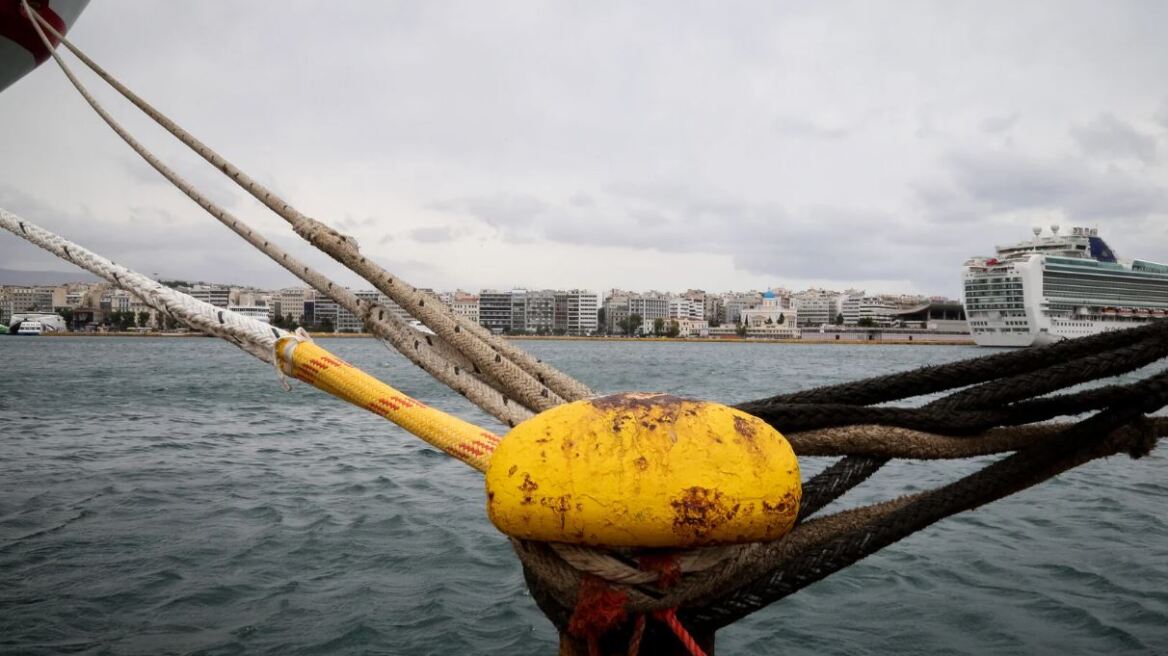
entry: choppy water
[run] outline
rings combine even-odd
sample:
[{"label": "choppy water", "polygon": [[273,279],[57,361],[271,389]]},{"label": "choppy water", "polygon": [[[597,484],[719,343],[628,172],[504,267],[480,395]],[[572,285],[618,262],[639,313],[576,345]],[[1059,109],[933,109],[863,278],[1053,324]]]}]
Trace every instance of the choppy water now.
[{"label": "choppy water", "polygon": [[[0,654],[162,654],[555,653],[555,633],[527,595],[518,566],[506,542],[486,521],[480,475],[413,440],[382,420],[301,385],[285,394],[271,370],[216,339],[0,339],[0,594]],[[1100,461],[992,506],[951,518],[718,633],[719,653],[847,654],[868,653],[1168,653],[1168,460],[1163,447],[1149,458]],[[729,402],[975,355],[973,347],[528,342],[523,345],[600,390],[665,390]],[[371,340],[326,340],[326,347],[412,394],[475,421],[489,422],[481,413]],[[891,467],[847,501],[854,503],[933,485],[972,469],[969,463],[908,463]]]}]

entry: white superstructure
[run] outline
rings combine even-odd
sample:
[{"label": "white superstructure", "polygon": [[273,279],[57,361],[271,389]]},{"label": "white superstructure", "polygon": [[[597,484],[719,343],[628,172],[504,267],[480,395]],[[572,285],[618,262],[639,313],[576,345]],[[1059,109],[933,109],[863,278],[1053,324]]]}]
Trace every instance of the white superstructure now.
[{"label": "white superstructure", "polygon": [[1168,317],[1168,265],[1139,260],[1119,260],[1093,228],[1073,228],[1069,234],[1060,234],[1059,226],[1051,226],[1050,235],[1043,235],[1041,228],[1034,228],[1034,239],[1007,247],[996,247],[996,257],[975,257],[965,261],[963,277],[963,301],[971,333],[976,343],[983,346],[1030,346],[1126,328],[1149,321]]},{"label": "white superstructure", "polygon": [[227,309],[233,312],[264,323],[270,323],[269,307],[265,305],[227,305]]}]

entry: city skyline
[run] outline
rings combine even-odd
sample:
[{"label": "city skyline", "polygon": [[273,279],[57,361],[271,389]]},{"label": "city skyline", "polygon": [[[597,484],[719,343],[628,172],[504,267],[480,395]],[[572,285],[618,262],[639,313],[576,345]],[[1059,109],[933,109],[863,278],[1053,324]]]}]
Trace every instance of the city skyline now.
[{"label": "city skyline", "polygon": [[[264,23],[275,40],[219,23],[219,10],[199,4],[107,2],[90,7],[72,31],[75,41],[167,113],[306,212],[355,237],[371,257],[414,285],[433,288],[533,286],[759,288],[776,283],[956,296],[963,259],[1026,237],[1032,225],[1097,226],[1122,256],[1168,260],[1168,95],[1162,87],[1168,44],[1151,26],[1168,22],[1163,3],[1059,5],[1055,22],[1047,6],[973,5],[746,6],[737,12],[660,2],[619,8],[585,5],[509,11],[442,4],[327,7],[331,19],[322,25],[319,5],[239,6],[233,25]],[[136,269],[166,277],[253,281],[263,286],[291,285],[291,278],[166,185],[102,126],[49,62],[0,95],[6,157],[0,164],[0,205]],[[286,226],[172,141],[158,137],[99,85],[97,94],[179,172],[297,256],[353,287],[360,282],[290,233]],[[11,269],[57,268],[46,255],[0,234],[0,256]],[[334,48],[341,34],[362,34],[362,56]],[[214,49],[200,35],[215,33]]]}]

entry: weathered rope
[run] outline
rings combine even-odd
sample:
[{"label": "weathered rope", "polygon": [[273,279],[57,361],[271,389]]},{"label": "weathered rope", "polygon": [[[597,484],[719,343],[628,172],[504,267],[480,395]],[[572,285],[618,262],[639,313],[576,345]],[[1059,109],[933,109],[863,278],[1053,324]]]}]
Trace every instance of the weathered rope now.
[{"label": "weathered rope", "polygon": [[[651,583],[660,579],[662,572],[657,570],[645,570],[618,557],[611,551],[564,543],[549,543],[550,548],[562,559],[576,569],[614,583],[635,584]],[[739,547],[731,545],[688,550],[678,556],[678,568],[680,572],[689,573],[706,570],[718,564],[734,553]]]},{"label": "weathered rope", "polygon": [[[795,433],[786,436],[796,453],[801,456],[831,456],[860,455],[878,458],[890,458],[924,460],[969,458],[1015,451],[1033,446],[1036,442],[1068,428],[1068,423],[1054,423],[992,429],[976,436],[955,437],[885,426],[859,425]],[[1158,429],[1168,431],[1168,418],[1153,418],[1148,421]]]},{"label": "weathered rope", "polygon": [[1156,362],[1168,354],[1168,323],[1160,323],[1150,337],[1127,346],[1104,351],[1030,372],[1001,378],[954,393],[930,404],[930,408],[974,410],[993,408],[1082,383],[1124,374]]},{"label": "weathered rope", "polygon": [[135,295],[152,308],[192,328],[224,339],[264,362],[274,363],[273,350],[278,339],[288,336],[287,332],[226,309],[216,307],[169,288],[147,277],[111,261],[36,225],[0,207],[0,226],[20,237],[94,274]]},{"label": "weathered rope", "polygon": [[[1002,384],[989,383],[958,392],[950,406],[937,403],[921,408],[873,408],[850,404],[849,389],[864,389],[860,402],[878,398],[866,388],[879,385],[871,380],[837,387],[830,394],[812,391],[765,404],[777,427],[783,429],[800,455],[848,455],[805,484],[799,526],[778,543],[741,545],[712,566],[686,575],[679,584],[665,592],[655,590],[649,577],[627,576],[612,583],[626,595],[626,611],[633,616],[676,607],[687,626],[709,632],[803,587],[945,517],[1006,496],[1093,459],[1125,451],[1138,458],[1168,431],[1168,419],[1141,417],[1168,404],[1168,370],[1135,383],[1110,385],[1049,397],[1031,397],[1098,378],[1126,373],[1164,357],[1168,331],[1165,324],[1141,327],[1094,341],[1102,353],[1061,346],[990,357],[1008,375]],[[866,479],[891,458],[951,458],[1008,453],[1012,454],[961,480],[938,489],[816,519],[802,521]],[[519,545],[516,549],[541,609],[559,626],[574,602],[581,572],[553,550],[537,545]],[[932,375],[930,370],[896,374],[902,390],[923,394],[918,384]],[[1062,415],[1080,415],[1097,409],[1099,413],[1073,424],[1018,425]],[[786,422],[793,418],[806,424],[829,423],[832,428],[793,432]],[[940,434],[898,427],[896,423],[939,425]],[[840,426],[858,418],[881,419],[877,425]],[[1066,359],[1074,355],[1090,373],[1090,378]],[[992,397],[1003,405],[976,409]],[[947,414],[957,429],[938,420]],[[844,414],[844,419],[822,420],[833,414]],[[964,370],[980,375],[975,365]]]},{"label": "weathered rope", "polygon": [[468,358],[481,371],[498,381],[506,391],[529,408],[540,410],[550,408],[565,400],[574,400],[591,396],[591,391],[581,383],[492,334],[475,322],[456,314],[433,296],[419,290],[362,256],[355,242],[317,220],[305,216],[290,204],[243,172],[150,105],[98,65],[50,25],[37,13],[29,10],[30,16],[48,31],[105,81],[164,128],[290,224],[298,234],[365,279],[434,331],[444,340]]},{"label": "weathered rope", "polygon": [[[1083,390],[1078,392],[1023,401],[987,410],[941,409],[931,405],[919,408],[854,406],[845,404],[794,404],[772,405],[758,411],[756,415],[777,427],[787,427],[787,432],[812,430],[859,424],[876,424],[949,435],[969,435],[976,434],[998,425],[1017,425],[1044,421],[1058,416],[1080,414],[1108,404],[1113,399],[1130,393],[1132,385]],[[1159,347],[1167,353],[1168,348]]]},{"label": "weathered rope", "polygon": [[[683,615],[698,628],[717,628],[776,600],[775,594],[787,595],[945,517],[1004,497],[1093,459],[1126,451],[1136,457],[1148,451],[1154,438],[1168,434],[1166,425],[1115,430],[1118,426],[1139,416],[1138,410],[1097,415],[1052,436],[1046,444],[1019,452],[943,488],[838,513],[804,523],[776,543],[743,545],[716,566],[690,577],[666,594],[654,594],[636,586],[629,586],[626,609],[631,613],[651,612],[673,607],[684,608]],[[564,619],[564,607],[574,603],[580,573],[556,557],[556,553],[540,544],[525,544],[515,546],[535,590],[542,586],[549,594],[535,595],[541,607],[555,621]],[[1154,407],[1168,397],[1163,394],[1142,408]]]},{"label": "weathered rope", "polygon": [[789,403],[846,403],[854,405],[869,405],[924,395],[1013,376],[1064,363],[1069,360],[1111,350],[1168,332],[1168,322],[1153,322],[1143,326],[1074,339],[1039,348],[1022,349],[851,382],[774,396],[738,404],[743,409]]},{"label": "weathered rope", "polygon": [[[956,482],[933,491],[878,505],[865,514],[854,511],[806,523],[762,552],[750,563],[740,563],[736,573],[729,565],[726,571],[712,574],[708,589],[692,588],[685,593],[695,595],[691,617],[697,626],[722,626],[825,577],[945,517],[989,503],[1039,483],[1065,471],[1095,459],[1123,452],[1138,458],[1151,449],[1158,435],[1143,427],[1115,430],[1118,426],[1137,419],[1141,410],[1162,406],[1168,397],[1160,391],[1154,401],[1139,408],[1102,412],[1066,430],[1044,446],[1020,451]],[[662,599],[657,603],[670,604],[676,599]]]},{"label": "weathered rope", "polygon": [[[353,293],[291,255],[231,213],[212,201],[161,161],[138,141],[103,108],[52,47],[48,50],[64,74],[90,106],[115,133],[159,173],[211,215],[290,272],[359,318],[370,332],[387,343],[413,363],[507,425],[512,426],[531,416],[531,412],[510,399],[487,380],[474,376],[475,367],[457,351],[438,338],[415,330],[382,305],[360,299]],[[30,21],[47,48],[48,39],[36,21]]]}]

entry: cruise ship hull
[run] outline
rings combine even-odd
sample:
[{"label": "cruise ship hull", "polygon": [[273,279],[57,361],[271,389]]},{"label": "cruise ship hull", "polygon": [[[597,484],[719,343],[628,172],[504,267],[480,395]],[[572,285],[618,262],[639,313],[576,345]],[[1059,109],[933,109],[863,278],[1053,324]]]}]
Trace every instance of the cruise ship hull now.
[{"label": "cruise ship hull", "polygon": [[1116,330],[1121,330],[1145,323],[1150,319],[1117,320],[1081,321],[1069,320],[1051,320],[1048,327],[1040,329],[1029,329],[1025,332],[1008,332],[1005,326],[999,325],[996,330],[973,332],[973,339],[978,346],[997,347],[1024,347],[1048,345],[1062,340],[1088,336]]}]

